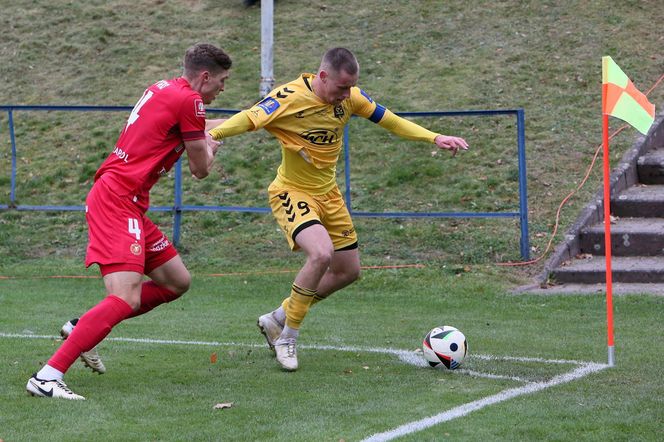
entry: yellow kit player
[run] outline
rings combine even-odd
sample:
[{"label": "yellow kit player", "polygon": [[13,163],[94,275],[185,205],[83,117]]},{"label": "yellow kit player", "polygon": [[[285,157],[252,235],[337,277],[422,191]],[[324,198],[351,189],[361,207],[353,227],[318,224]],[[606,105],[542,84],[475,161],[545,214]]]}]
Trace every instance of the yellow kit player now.
[{"label": "yellow kit player", "polygon": [[336,166],[342,147],[343,128],[353,114],[363,117],[406,139],[428,142],[456,154],[459,149],[465,150],[469,147],[464,139],[432,132],[414,123],[397,116],[371,99],[369,95],[356,86],[359,76],[359,65],[352,52],[344,48],[333,48],[324,54],[317,74],[305,73],[295,80],[275,89],[264,99],[249,109],[235,115],[209,132],[214,141],[262,128],[275,136],[281,144],[282,161],[268,190],[270,204],[273,214],[284,233],[292,250],[302,249],[306,256],[306,261],[294,280],[290,294],[276,310],[259,317],[258,325],[283,368],[292,372],[298,368],[296,344],[301,324],[310,307],[358,279],[360,266],[357,236],[349,213],[336,182]]}]

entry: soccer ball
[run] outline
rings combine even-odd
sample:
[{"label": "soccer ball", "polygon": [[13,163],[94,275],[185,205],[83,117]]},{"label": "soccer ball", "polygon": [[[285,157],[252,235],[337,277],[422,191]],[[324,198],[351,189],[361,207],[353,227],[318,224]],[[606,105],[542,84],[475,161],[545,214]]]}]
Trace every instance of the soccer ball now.
[{"label": "soccer ball", "polygon": [[423,341],[423,355],[431,367],[438,368],[444,367],[451,370],[458,368],[463,361],[467,353],[467,343],[464,334],[456,328],[451,326],[441,326],[433,329],[426,335]]}]

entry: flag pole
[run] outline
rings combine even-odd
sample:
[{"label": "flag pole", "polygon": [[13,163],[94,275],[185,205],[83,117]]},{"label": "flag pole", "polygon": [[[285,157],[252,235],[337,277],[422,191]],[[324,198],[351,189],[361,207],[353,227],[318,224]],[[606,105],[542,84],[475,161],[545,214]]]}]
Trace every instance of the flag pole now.
[{"label": "flag pole", "polygon": [[604,211],[605,233],[605,248],[606,270],[606,309],[607,325],[608,359],[608,365],[613,367],[615,364],[613,317],[612,283],[611,254],[610,199],[610,164],[608,126],[608,115],[603,112],[603,159],[604,191]]}]

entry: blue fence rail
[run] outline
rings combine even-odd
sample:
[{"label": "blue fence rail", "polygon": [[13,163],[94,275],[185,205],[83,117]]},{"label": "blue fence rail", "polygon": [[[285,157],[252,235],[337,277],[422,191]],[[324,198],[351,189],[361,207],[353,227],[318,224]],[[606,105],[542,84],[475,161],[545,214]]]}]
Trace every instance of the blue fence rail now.
[{"label": "blue fence rail", "polygon": [[[510,115],[516,117],[517,135],[519,206],[519,212],[368,212],[352,210],[351,197],[351,180],[350,175],[351,163],[349,135],[349,127],[345,126],[344,135],[345,187],[345,201],[353,217],[416,218],[430,217],[447,218],[519,218],[520,226],[520,252],[522,259],[529,260],[529,244],[525,142],[525,114],[523,109],[518,109],[415,112],[399,112],[395,114],[405,117],[434,117],[473,116],[478,117],[487,116]],[[132,110],[132,106],[76,106],[26,105],[0,105],[0,111],[7,112],[11,149],[10,203],[6,205],[0,205],[0,210],[39,211],[85,211],[85,206],[31,205],[16,205],[16,199],[17,148],[14,126],[14,112],[19,111],[67,111],[90,112],[128,112]],[[178,245],[180,237],[180,229],[183,212],[191,211],[215,211],[269,213],[271,209],[264,207],[182,205],[182,181],[181,160],[175,164],[174,197],[174,206],[151,206],[150,211],[173,212],[173,242]],[[208,113],[234,114],[240,111],[232,109],[210,108]]]}]

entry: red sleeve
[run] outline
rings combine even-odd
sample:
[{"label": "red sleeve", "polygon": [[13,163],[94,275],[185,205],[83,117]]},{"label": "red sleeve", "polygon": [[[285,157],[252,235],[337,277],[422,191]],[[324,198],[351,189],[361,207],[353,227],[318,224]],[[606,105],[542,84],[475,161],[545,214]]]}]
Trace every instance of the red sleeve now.
[{"label": "red sleeve", "polygon": [[206,117],[205,107],[199,94],[190,94],[184,99],[180,110],[180,114],[178,118],[181,134],[184,141],[196,140],[205,138],[205,115]]}]

